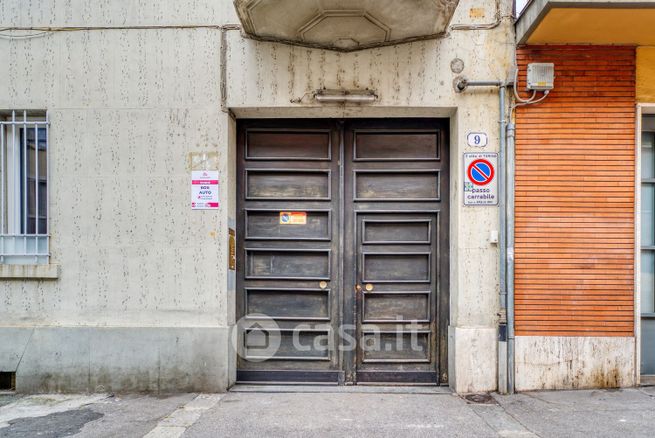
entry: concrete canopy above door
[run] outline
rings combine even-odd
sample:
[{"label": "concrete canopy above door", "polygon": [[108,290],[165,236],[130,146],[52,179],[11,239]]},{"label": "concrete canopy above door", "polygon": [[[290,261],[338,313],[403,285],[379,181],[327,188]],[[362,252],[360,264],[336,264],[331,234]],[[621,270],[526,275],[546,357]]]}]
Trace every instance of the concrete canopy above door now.
[{"label": "concrete canopy above door", "polygon": [[299,2],[292,0],[235,0],[235,5],[244,30],[250,36],[258,39],[283,42],[342,51],[349,51],[419,39],[433,38],[444,34],[457,6],[459,0],[321,0]]},{"label": "concrete canopy above door", "polygon": [[519,44],[574,44],[655,45],[655,35],[652,31],[652,24],[655,20],[655,1],[597,0],[532,0],[526,7],[516,23],[516,37]]}]

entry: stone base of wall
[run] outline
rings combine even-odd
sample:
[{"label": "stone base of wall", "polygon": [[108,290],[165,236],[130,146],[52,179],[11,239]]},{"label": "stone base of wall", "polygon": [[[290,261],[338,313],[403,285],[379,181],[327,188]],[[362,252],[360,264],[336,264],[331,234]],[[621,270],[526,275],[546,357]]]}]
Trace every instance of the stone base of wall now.
[{"label": "stone base of wall", "polygon": [[16,391],[24,393],[67,392],[224,392],[233,381],[232,356],[227,327],[204,328],[186,327],[147,328],[141,327],[100,328],[80,327],[36,327],[24,328],[0,327],[0,371],[16,371]]},{"label": "stone base of wall", "polygon": [[515,380],[515,387],[517,391],[552,389],[579,389],[627,387],[635,386],[635,337],[594,337],[518,336],[515,340],[516,365]]},{"label": "stone base of wall", "polygon": [[455,392],[464,394],[469,393],[495,391],[497,387],[497,352],[498,348],[497,331],[495,327],[459,327],[449,326],[449,352],[449,385]]}]

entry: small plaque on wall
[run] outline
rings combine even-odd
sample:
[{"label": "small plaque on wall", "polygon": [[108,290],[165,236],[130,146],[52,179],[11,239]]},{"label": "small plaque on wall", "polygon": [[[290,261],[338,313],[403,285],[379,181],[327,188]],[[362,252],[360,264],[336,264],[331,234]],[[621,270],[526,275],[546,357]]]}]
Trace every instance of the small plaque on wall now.
[{"label": "small plaque on wall", "polygon": [[200,209],[219,209],[218,181],[219,173],[218,171],[208,171],[192,171],[191,180],[191,208],[195,210]]}]

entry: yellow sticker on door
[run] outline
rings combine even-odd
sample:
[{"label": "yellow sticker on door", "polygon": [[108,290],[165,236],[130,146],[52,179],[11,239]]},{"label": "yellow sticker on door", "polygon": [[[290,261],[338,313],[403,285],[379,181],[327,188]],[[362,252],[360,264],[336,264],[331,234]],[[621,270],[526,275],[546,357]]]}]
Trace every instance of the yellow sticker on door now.
[{"label": "yellow sticker on door", "polygon": [[283,225],[305,225],[307,220],[307,212],[280,212],[279,223]]}]

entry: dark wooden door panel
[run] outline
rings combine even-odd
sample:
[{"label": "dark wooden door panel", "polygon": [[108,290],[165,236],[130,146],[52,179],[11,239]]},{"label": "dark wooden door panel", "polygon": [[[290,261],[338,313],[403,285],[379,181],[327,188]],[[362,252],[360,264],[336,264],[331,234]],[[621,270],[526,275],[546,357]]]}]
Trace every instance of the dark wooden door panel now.
[{"label": "dark wooden door panel", "polygon": [[409,323],[414,322],[425,323],[429,323],[432,317],[431,306],[431,290],[399,291],[373,291],[369,292],[364,289],[362,296],[362,318],[361,322],[364,324],[377,323]]},{"label": "dark wooden door panel", "polygon": [[306,223],[291,226],[280,223],[280,209],[247,209],[245,212],[245,238],[251,240],[293,240],[297,241],[306,240],[331,240],[331,210],[317,210],[307,209],[303,211],[306,213]]},{"label": "dark wooden door panel", "polygon": [[[440,276],[438,234],[439,227],[430,225],[439,222],[440,211],[403,211],[361,210],[356,213],[356,237],[355,256],[357,260],[355,274],[355,299],[358,309],[357,330],[360,347],[357,351],[356,366],[357,379],[362,378],[366,381],[386,381],[389,377],[394,381],[414,381],[419,377],[424,382],[438,383],[439,345],[438,315],[437,311]],[[409,235],[401,233],[409,223],[422,225],[416,234]],[[376,232],[376,239],[367,239],[367,226],[383,224]]]},{"label": "dark wooden door panel", "polygon": [[[344,121],[314,120],[258,120],[238,122],[238,232],[237,315],[250,323],[244,333],[238,363],[238,379],[251,381],[368,382],[446,383],[446,332],[448,320],[448,209],[447,124],[435,119]],[[302,212],[302,220],[291,223],[280,218],[290,212]],[[275,340],[276,351],[268,357],[261,354]],[[275,321],[275,328],[265,327],[261,314]],[[349,339],[355,339],[354,348],[348,348]]]},{"label": "dark wooden door panel", "polygon": [[246,200],[268,200],[272,201],[291,200],[320,200],[329,201],[331,197],[331,179],[329,170],[270,169],[256,169],[252,168],[245,171]]},{"label": "dark wooden door panel", "polygon": [[438,130],[434,129],[417,130],[403,129],[395,131],[391,129],[354,129],[353,134],[353,161],[405,161],[438,160],[440,155],[440,139]]},{"label": "dark wooden door panel", "polygon": [[346,361],[348,378],[358,382],[395,382],[440,384],[447,382],[446,334],[448,317],[448,235],[448,172],[446,136],[446,126],[441,120],[396,120],[346,121],[344,139],[345,155],[354,158],[345,163],[346,254],[346,265],[353,268],[344,272],[344,301],[352,308],[356,329],[357,349]]},{"label": "dark wooden door panel", "polygon": [[396,170],[398,164],[390,164],[388,170],[375,169],[371,170],[355,170],[353,174],[354,182],[354,200],[360,202],[366,201],[377,202],[439,201],[439,171],[413,169],[401,170]]},{"label": "dark wooden door panel", "polygon": [[[241,353],[238,359],[238,379],[252,381],[306,381],[337,382],[342,374],[339,352],[332,348],[325,348],[326,344],[335,345],[339,318],[338,243],[332,230],[337,229],[338,209],[338,163],[334,156],[338,156],[339,140],[335,122],[320,120],[306,121],[277,120],[239,122],[238,137],[238,210],[237,315],[248,328],[240,340]],[[300,221],[282,220],[295,212],[304,215]],[[275,325],[266,324],[271,318]]]},{"label": "dark wooden door panel", "polygon": [[259,288],[245,288],[245,315],[262,314],[267,315],[277,320],[324,321],[329,322],[331,317],[330,296],[330,289],[312,288]]},{"label": "dark wooden door panel", "polygon": [[250,128],[245,137],[245,152],[247,160],[263,160],[304,161],[321,160],[330,161],[332,156],[332,133],[330,129],[314,130],[308,128],[295,130],[291,128],[264,129]]}]

